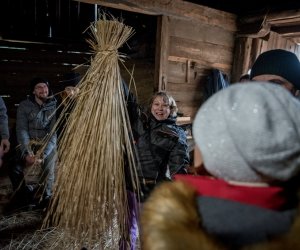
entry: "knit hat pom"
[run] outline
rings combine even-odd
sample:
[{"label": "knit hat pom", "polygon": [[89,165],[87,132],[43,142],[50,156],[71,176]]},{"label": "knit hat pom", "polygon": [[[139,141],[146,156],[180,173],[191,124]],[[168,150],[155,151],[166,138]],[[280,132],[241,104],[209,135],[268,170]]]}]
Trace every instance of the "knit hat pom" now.
[{"label": "knit hat pom", "polygon": [[282,87],[274,84],[256,82],[258,83],[235,84],[223,90],[218,92],[205,102],[196,115],[193,126],[193,134],[196,143],[199,147],[203,157],[205,167],[213,176],[227,180],[250,182],[263,182],[286,181],[299,174],[300,170],[300,102],[294,98],[291,94]]}]

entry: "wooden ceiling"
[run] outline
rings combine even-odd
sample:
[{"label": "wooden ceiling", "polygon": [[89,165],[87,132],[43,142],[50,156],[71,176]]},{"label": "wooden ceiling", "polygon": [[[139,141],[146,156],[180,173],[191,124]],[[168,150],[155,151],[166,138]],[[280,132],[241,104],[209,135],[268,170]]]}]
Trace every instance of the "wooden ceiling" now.
[{"label": "wooden ceiling", "polygon": [[239,25],[239,36],[258,36],[262,37],[268,35],[269,31],[273,31],[288,39],[300,44],[300,0],[253,0],[249,1],[223,0],[190,0],[190,2],[203,5],[209,7],[232,13],[238,15]]},{"label": "wooden ceiling", "polygon": [[[130,0],[69,0],[7,0],[1,1],[0,14],[0,39],[7,39],[37,41],[58,42],[73,43],[79,40],[84,41],[82,33],[94,18],[95,14],[95,6],[92,4],[97,4],[103,9],[109,7],[147,14],[155,14],[155,10],[147,8],[147,4],[141,4],[141,2],[145,3],[148,1]],[[300,0],[252,0],[248,1],[232,0],[186,0],[184,1],[202,5],[231,13],[236,14],[238,18],[238,36],[247,36],[262,37],[268,35],[269,31],[275,31],[283,36],[300,44]],[[156,10],[161,9],[165,9],[165,6],[171,3],[170,0],[155,0]],[[157,14],[170,14],[161,12]],[[172,2],[178,1],[182,0],[172,0]]]},{"label": "wooden ceiling", "polygon": [[300,7],[300,0],[254,0],[248,1],[226,0],[183,0],[190,2],[203,5],[209,7],[228,12],[241,16],[250,15],[255,15],[259,13],[265,13],[299,9]]}]

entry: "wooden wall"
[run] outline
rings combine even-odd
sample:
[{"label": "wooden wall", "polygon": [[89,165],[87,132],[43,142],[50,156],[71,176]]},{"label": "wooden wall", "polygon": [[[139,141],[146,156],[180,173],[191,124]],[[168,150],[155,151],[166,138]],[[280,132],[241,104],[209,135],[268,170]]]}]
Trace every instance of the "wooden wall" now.
[{"label": "wooden wall", "polygon": [[[88,32],[82,33],[80,39],[41,39],[37,41],[33,39],[28,41],[22,40],[0,39],[0,95],[3,96],[7,107],[10,120],[10,127],[13,126],[16,116],[16,112],[18,103],[26,98],[29,93],[29,87],[31,79],[37,76],[45,78],[50,82],[51,90],[56,93],[64,89],[65,85],[64,83],[66,75],[75,71],[83,76],[89,65],[90,59],[93,55],[89,46],[85,39],[89,37]],[[126,20],[125,24],[134,27],[135,33],[131,39],[119,51],[128,56],[124,61],[125,66],[133,73],[137,91],[132,87],[133,93],[136,93],[138,100],[142,105],[146,104],[153,93],[154,89],[155,49],[155,45],[156,25],[157,17],[140,14],[136,14],[123,12],[116,12],[114,16],[119,17],[123,16]],[[129,83],[130,77],[125,68],[120,64],[123,78]],[[88,24],[84,29],[88,29]]]},{"label": "wooden wall", "polygon": [[206,78],[212,68],[216,68],[221,70],[230,76],[233,61],[234,41],[235,33],[237,29],[235,15],[196,4],[179,0],[158,0],[154,1],[144,0],[129,0],[123,1],[101,0],[79,0],[82,2],[96,4],[103,6],[151,15],[157,16],[158,20],[156,44],[156,54],[153,89],[156,90],[166,90],[174,97],[183,116],[193,117],[200,106],[202,102],[202,88]]},{"label": "wooden wall", "polygon": [[203,93],[202,89],[205,83],[206,78],[213,67],[219,69],[230,76],[232,66],[234,43],[234,32],[235,26],[222,26],[221,22],[213,25],[208,22],[193,20],[183,20],[178,18],[168,17],[169,32],[168,55],[168,66],[167,70],[168,80],[166,88],[174,97],[178,104],[180,112],[185,116],[189,116],[193,117],[200,106],[202,102]]},{"label": "wooden wall", "polygon": [[[8,111],[8,115],[10,119],[10,127],[12,127],[16,117],[16,112],[18,103],[26,98],[29,93],[29,88],[30,82],[33,77],[41,77],[48,80],[53,93],[57,93],[63,90],[65,86],[65,77],[72,72],[79,73],[82,77],[88,68],[92,54],[88,48],[83,48],[77,47],[77,49],[66,46],[49,44],[41,44],[11,43],[0,42],[0,95],[4,98]],[[145,105],[153,94],[154,88],[153,84],[154,80],[154,54],[151,58],[141,55],[136,58],[127,58],[124,63],[126,67],[133,75],[135,82],[137,88],[130,88],[136,95],[140,104]],[[130,81],[130,76],[124,67],[120,65],[121,69],[121,73],[127,83]]]},{"label": "wooden wall", "polygon": [[[4,100],[8,109],[8,113],[10,120],[14,121],[16,114],[16,109],[19,102],[25,99],[29,92],[29,88],[30,82],[33,77],[42,77],[47,79],[50,83],[51,89],[55,93],[64,88],[61,83],[64,79],[65,75],[73,71],[74,67],[87,63],[92,54],[85,50],[76,49],[66,46],[49,44],[35,43],[31,43],[9,42],[1,41],[0,44],[0,95],[4,96]],[[83,66],[77,71],[86,70],[86,67]]]}]

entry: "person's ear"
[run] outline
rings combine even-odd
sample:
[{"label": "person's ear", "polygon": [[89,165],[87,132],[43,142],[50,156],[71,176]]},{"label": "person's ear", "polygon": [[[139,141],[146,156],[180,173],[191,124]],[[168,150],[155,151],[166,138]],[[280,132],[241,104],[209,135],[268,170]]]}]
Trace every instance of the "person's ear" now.
[{"label": "person's ear", "polygon": [[198,146],[196,145],[195,144],[194,151],[194,160],[193,169],[194,175],[200,175],[211,176],[211,174],[207,172],[207,171],[204,164],[201,152]]},{"label": "person's ear", "polygon": [[194,164],[193,164],[196,168],[201,166],[203,165],[203,161],[200,149],[199,148],[197,145],[195,145],[194,150]]}]

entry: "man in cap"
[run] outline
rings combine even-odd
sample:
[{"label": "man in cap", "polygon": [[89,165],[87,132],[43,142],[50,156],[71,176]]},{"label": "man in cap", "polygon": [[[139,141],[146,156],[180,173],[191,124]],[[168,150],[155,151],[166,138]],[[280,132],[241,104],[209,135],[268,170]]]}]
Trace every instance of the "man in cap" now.
[{"label": "man in cap", "polygon": [[250,75],[250,80],[256,81],[271,82],[282,86],[295,95],[297,90],[300,90],[300,63],[296,55],[292,52],[280,49],[273,49],[260,54],[254,63]]},{"label": "man in cap", "polygon": [[[20,103],[17,111],[16,130],[19,147],[19,159],[10,176],[13,186],[23,201],[23,205],[28,205],[25,203],[31,203],[36,193],[37,189],[43,191],[42,204],[46,204],[50,199],[52,192],[52,188],[54,181],[54,170],[57,157],[56,154],[56,149],[57,137],[55,132],[53,132],[53,128],[56,121],[55,112],[56,114],[56,99],[49,96],[49,85],[48,81],[42,78],[35,78],[31,81],[30,88],[30,94],[28,98]],[[39,164],[42,169],[38,188],[26,184],[24,180],[24,175],[23,171],[25,167],[29,167],[35,164]]]}]

